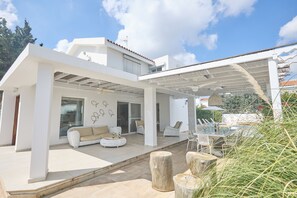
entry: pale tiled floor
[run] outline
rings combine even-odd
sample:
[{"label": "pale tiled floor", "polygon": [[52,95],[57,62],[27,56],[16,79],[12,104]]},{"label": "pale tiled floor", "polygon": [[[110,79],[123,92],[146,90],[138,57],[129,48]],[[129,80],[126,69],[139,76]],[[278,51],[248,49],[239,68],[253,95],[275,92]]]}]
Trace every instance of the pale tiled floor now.
[{"label": "pale tiled floor", "polygon": [[[160,192],[152,189],[151,184],[151,175],[149,167],[149,156],[147,158],[121,168],[117,170],[106,173],[105,174],[84,182],[72,187],[47,197],[62,198],[70,197],[73,198],[87,197],[89,198],[94,197],[123,198],[149,198],[153,197],[162,198],[174,198],[174,191],[168,192]],[[185,159],[186,147],[186,143],[170,148],[165,150],[172,152],[173,156],[173,169],[174,175],[179,174],[177,173],[185,172],[187,168]]]},{"label": "pale tiled floor", "polygon": [[51,147],[49,154],[49,173],[46,181],[39,182],[28,184],[30,159],[31,151],[15,152],[13,146],[0,147],[0,176],[4,184],[5,189],[8,191],[25,190],[36,189],[72,178],[91,171],[108,166],[108,165],[129,159],[134,157],[183,140],[187,137],[183,134],[180,138],[176,137],[167,137],[165,138],[161,136],[158,137],[158,146],[154,147],[144,146],[144,139],[143,135],[136,134],[125,136],[127,139],[127,143],[125,146],[118,148],[104,148],[99,145],[94,145],[82,147],[74,150],[68,145],[62,145]]}]

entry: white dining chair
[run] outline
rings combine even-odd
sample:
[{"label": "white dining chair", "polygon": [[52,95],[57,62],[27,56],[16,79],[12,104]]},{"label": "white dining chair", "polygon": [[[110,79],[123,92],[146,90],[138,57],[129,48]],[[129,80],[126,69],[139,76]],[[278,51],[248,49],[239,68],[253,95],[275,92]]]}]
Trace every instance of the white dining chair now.
[{"label": "white dining chair", "polygon": [[201,151],[202,151],[202,147],[207,147],[209,148],[209,152],[211,155],[212,151],[212,146],[209,136],[205,134],[198,134],[197,137],[197,152],[199,152],[199,147],[201,147]]}]

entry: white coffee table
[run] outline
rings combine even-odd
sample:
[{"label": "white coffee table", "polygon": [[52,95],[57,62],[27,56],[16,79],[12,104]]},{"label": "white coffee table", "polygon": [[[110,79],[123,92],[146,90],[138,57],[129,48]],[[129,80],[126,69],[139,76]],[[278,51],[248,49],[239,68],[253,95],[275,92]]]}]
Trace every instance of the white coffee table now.
[{"label": "white coffee table", "polygon": [[101,146],[106,147],[119,147],[125,145],[127,141],[125,137],[120,137],[122,138],[102,138],[100,141]]}]

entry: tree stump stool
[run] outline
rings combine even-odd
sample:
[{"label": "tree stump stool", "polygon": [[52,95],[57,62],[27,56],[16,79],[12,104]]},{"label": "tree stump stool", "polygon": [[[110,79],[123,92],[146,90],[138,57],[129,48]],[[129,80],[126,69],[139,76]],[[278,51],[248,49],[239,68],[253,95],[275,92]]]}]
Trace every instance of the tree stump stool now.
[{"label": "tree stump stool", "polygon": [[215,166],[216,165],[217,157],[214,156],[210,154],[194,152],[187,152],[186,157],[186,161],[189,168],[192,174],[196,176],[201,178],[201,177],[205,176],[205,172],[209,170]]},{"label": "tree stump stool", "polygon": [[173,177],[175,190],[175,198],[192,198],[195,191],[203,188],[203,184],[202,180],[194,175],[184,174],[177,174],[177,175]]},{"label": "tree stump stool", "polygon": [[152,187],[157,190],[163,192],[171,191],[174,190],[173,176],[172,159],[172,153],[165,151],[155,151],[157,152],[152,152],[150,155],[150,168],[152,176]]}]

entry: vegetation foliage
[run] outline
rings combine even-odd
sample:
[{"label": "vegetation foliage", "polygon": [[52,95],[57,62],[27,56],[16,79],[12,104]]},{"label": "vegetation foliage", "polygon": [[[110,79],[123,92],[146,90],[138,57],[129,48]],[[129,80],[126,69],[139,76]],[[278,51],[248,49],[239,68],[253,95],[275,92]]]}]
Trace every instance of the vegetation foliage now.
[{"label": "vegetation foliage", "polygon": [[297,197],[297,122],[296,106],[297,96],[295,93],[283,93],[282,98],[283,108],[284,113],[283,120],[276,122],[271,119],[264,119],[263,123],[256,127],[257,135],[248,138],[246,137],[241,139],[241,143],[233,148],[226,156],[227,163],[221,169],[215,170],[210,175],[212,179],[212,185],[208,188],[196,192],[195,197],[271,197]]},{"label": "vegetation foliage", "polygon": [[0,79],[3,77],[6,72],[10,67],[18,56],[23,50],[27,45],[28,43],[32,43],[34,44],[37,39],[32,36],[31,30],[32,30],[29,24],[25,19],[24,23],[24,27],[22,27],[16,26],[14,31],[13,31],[7,27],[7,23],[5,19],[4,18],[0,18]]}]

